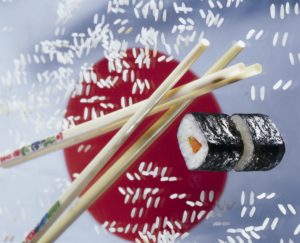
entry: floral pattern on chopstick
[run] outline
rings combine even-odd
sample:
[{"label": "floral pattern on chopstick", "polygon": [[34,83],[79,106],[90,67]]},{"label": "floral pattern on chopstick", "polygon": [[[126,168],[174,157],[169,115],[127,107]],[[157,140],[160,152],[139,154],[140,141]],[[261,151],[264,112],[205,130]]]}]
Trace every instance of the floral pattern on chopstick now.
[{"label": "floral pattern on chopstick", "polygon": [[33,152],[35,152],[44,148],[48,147],[48,146],[63,140],[63,133],[61,132],[57,134],[57,135],[49,137],[45,139],[38,141],[35,142],[27,146],[25,146],[10,153],[6,155],[0,157],[0,165],[2,165],[14,159],[21,157],[26,156]]}]

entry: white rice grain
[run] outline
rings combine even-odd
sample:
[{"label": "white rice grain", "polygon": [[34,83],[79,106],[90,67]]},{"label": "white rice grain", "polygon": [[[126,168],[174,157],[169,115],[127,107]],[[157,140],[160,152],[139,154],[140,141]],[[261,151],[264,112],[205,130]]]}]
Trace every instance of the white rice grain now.
[{"label": "white rice grain", "polygon": [[252,190],[250,193],[249,200],[249,204],[252,205],[254,204],[255,196],[254,192]]},{"label": "white rice grain", "polygon": [[213,9],[215,6],[213,1],[212,0],[208,0],[209,7]]},{"label": "white rice grain", "polygon": [[182,218],[182,223],[185,223],[187,219],[188,215],[188,212],[185,210],[184,210]]},{"label": "white rice grain", "polygon": [[175,219],[174,223],[175,225],[178,229],[182,229],[182,228],[181,224],[177,221]]},{"label": "white rice grain", "polygon": [[196,216],[196,212],[194,209],[193,211],[190,218],[190,222],[193,223],[194,223]]},{"label": "white rice grain", "polygon": [[131,225],[132,224],[127,224],[125,228],[124,233],[127,234],[129,232]]},{"label": "white rice grain", "polygon": [[120,102],[121,100],[121,107],[124,108],[126,107],[126,103],[125,98],[126,97],[122,96]]},{"label": "white rice grain", "polygon": [[142,231],[144,235],[146,234],[148,227],[148,223],[145,223]]},{"label": "white rice grain", "polygon": [[271,230],[275,230],[278,223],[279,222],[279,218],[277,217],[275,218],[274,218],[271,224]]},{"label": "white rice grain", "polygon": [[161,177],[164,177],[166,173],[168,168],[166,167],[164,167],[161,172]]},{"label": "white rice grain", "polygon": [[154,195],[158,193],[159,191],[159,187],[158,189],[157,187],[152,190],[152,195]]},{"label": "white rice grain", "polygon": [[263,86],[261,87],[260,88],[260,99],[263,101],[265,98],[265,87]]},{"label": "white rice grain", "polygon": [[299,8],[299,3],[297,2],[294,7],[294,11],[296,15],[299,15],[299,11],[300,13]]},{"label": "white rice grain", "polygon": [[251,99],[254,101],[256,97],[255,90],[255,86],[252,85],[251,88]]},{"label": "white rice grain", "polygon": [[254,231],[251,231],[250,233],[252,237],[258,240],[262,238]]},{"label": "white rice grain", "polygon": [[289,204],[287,204],[287,206],[290,212],[294,215],[296,215],[296,210],[293,205]]},{"label": "white rice grain", "polygon": [[274,84],[273,89],[276,90],[280,88],[282,84],[282,80],[281,79],[279,80]]},{"label": "white rice grain", "polygon": [[262,230],[266,230],[265,229],[267,226],[270,220],[270,218],[268,217],[264,219],[266,220],[263,221],[262,227],[261,225]]},{"label": "white rice grain", "polygon": [[219,1],[216,2],[216,3],[220,9],[223,9],[223,6],[221,2]]},{"label": "white rice grain", "polygon": [[275,46],[277,45],[278,38],[279,36],[279,32],[276,32],[274,35],[273,40],[273,44],[272,42],[273,46]]},{"label": "white rice grain", "polygon": [[295,235],[295,236],[300,234],[300,224],[298,224],[295,229],[293,234]]},{"label": "white rice grain", "polygon": [[203,189],[200,194],[200,201],[203,202],[205,201],[205,192]]},{"label": "white rice grain", "polygon": [[199,220],[203,217],[206,212],[205,210],[202,210],[198,213],[197,218]]},{"label": "white rice grain", "polygon": [[282,204],[278,204],[278,207],[282,214],[285,215],[286,215],[287,212],[285,208]]},{"label": "white rice grain", "polygon": [[163,12],[162,18],[164,23],[165,22],[167,21],[167,12],[166,8]]},{"label": "white rice grain", "polygon": [[150,90],[151,89],[149,81],[146,79],[145,78],[144,82],[147,89]]},{"label": "white rice grain", "polygon": [[121,34],[127,29],[125,28],[127,27],[123,26],[119,28],[117,32],[120,34]]},{"label": "white rice grain", "polygon": [[160,200],[160,197],[157,197],[154,204],[154,208],[158,208]]},{"label": "white rice grain", "polygon": [[135,217],[136,212],[136,208],[134,207],[131,211],[130,217],[133,218]]},{"label": "white rice grain", "polygon": [[159,61],[157,62],[161,62],[165,60],[167,58],[165,57],[167,56],[164,55],[160,56],[157,60]]},{"label": "white rice grain", "polygon": [[228,242],[229,243],[236,243],[234,239],[230,236],[225,237],[227,238]]},{"label": "white rice grain", "polygon": [[145,166],[145,162],[141,162],[138,169],[140,173],[141,172],[142,173]]},{"label": "white rice grain", "polygon": [[250,29],[246,36],[247,41],[248,40],[251,39],[255,32],[255,29],[251,29],[251,31]]},{"label": "white rice grain", "polygon": [[225,231],[228,233],[234,233],[232,234],[237,233],[237,230],[232,228],[231,228],[230,228]]},{"label": "white rice grain", "polygon": [[85,107],[84,110],[84,115],[83,116],[84,120],[87,120],[88,119],[89,111],[88,107]]},{"label": "white rice grain", "polygon": [[96,26],[98,23],[98,14],[95,14],[93,18],[93,22]]},{"label": "white rice grain", "polygon": [[132,95],[136,94],[137,88],[137,83],[136,81],[133,85],[131,93],[132,93]]},{"label": "white rice grain", "polygon": [[209,193],[209,201],[212,202],[214,198],[214,192],[212,189]]},{"label": "white rice grain", "polygon": [[179,179],[177,177],[173,176],[171,177],[169,177],[168,180],[170,182],[177,181]]},{"label": "white rice grain", "polygon": [[92,146],[90,145],[92,144],[89,144],[85,147],[84,152],[86,153],[90,150]]},{"label": "white rice grain", "polygon": [[256,198],[260,200],[260,199],[264,199],[265,198],[267,194],[264,192],[258,195],[257,196]]},{"label": "white rice grain", "polygon": [[133,28],[134,27],[129,27],[125,32],[125,34],[128,34],[132,32]]},{"label": "white rice grain", "polygon": [[248,242],[251,242],[251,238],[249,234],[243,229],[241,229],[243,228],[239,229],[239,231],[242,235],[242,236],[248,240]]},{"label": "white rice grain", "polygon": [[141,189],[139,188],[137,188],[134,195],[132,199],[132,204],[134,204],[139,198],[140,193]]},{"label": "white rice grain", "polygon": [[270,6],[270,15],[272,19],[275,19],[276,15],[276,7],[274,3],[273,2]]},{"label": "white rice grain", "polygon": [[226,5],[226,6],[228,9],[231,5],[231,0],[227,0]]},{"label": "white rice grain", "polygon": [[261,30],[256,34],[255,39],[255,40],[259,40],[263,34],[264,32],[265,31]]},{"label": "white rice grain", "polygon": [[290,3],[288,2],[286,2],[285,7],[285,11],[288,16],[290,13]]},{"label": "white rice grain", "polygon": [[195,203],[191,201],[186,201],[186,204],[192,207],[196,206],[195,205]]},{"label": "white rice grain", "polygon": [[144,188],[143,197],[144,200],[146,200],[147,196],[151,191],[151,188]]},{"label": "white rice grain", "polygon": [[133,195],[134,194],[133,190],[129,187],[126,187],[126,191],[131,195]]},{"label": "white rice grain", "polygon": [[288,90],[286,89],[290,88],[290,86],[291,86],[293,81],[291,80],[290,80],[285,84],[284,84],[282,88],[284,90]]},{"label": "white rice grain", "polygon": [[224,22],[224,18],[220,18],[216,26],[218,27],[216,28],[220,28],[221,26]]},{"label": "white rice grain", "polygon": [[245,231],[249,232],[247,231],[253,231],[255,227],[253,226],[249,226],[245,228]]},{"label": "white rice grain", "polygon": [[186,232],[181,235],[181,239],[184,239],[188,237],[189,236],[189,232]]},{"label": "white rice grain", "polygon": [[272,193],[270,193],[267,197],[266,195],[266,199],[271,199],[275,197],[276,195],[276,193],[274,192]]},{"label": "white rice grain", "polygon": [[84,146],[82,143],[79,147],[78,145],[77,152],[79,153],[83,150]]},{"label": "white rice grain", "polygon": [[199,201],[196,201],[195,204],[200,207],[204,206],[203,205],[203,203]]},{"label": "white rice grain", "polygon": [[132,173],[127,172],[126,175],[128,179],[128,180],[133,181],[134,179],[134,177],[130,174]]},{"label": "white rice grain", "polygon": [[244,240],[239,236],[234,237],[238,240],[238,243],[244,243]]},{"label": "white rice grain", "polygon": [[254,206],[253,206],[250,211],[249,216],[251,219],[253,217],[256,211],[256,207]]},{"label": "white rice grain", "polygon": [[290,33],[286,32],[283,34],[282,41],[282,46],[285,47],[287,43],[288,38],[288,34]]},{"label": "white rice grain", "polygon": [[149,208],[150,208],[152,201],[152,197],[149,197],[147,201],[146,207]]},{"label": "white rice grain", "polygon": [[132,229],[132,230],[133,235],[136,231],[138,227],[138,223],[137,225],[136,223]]},{"label": "white rice grain", "polygon": [[240,217],[243,218],[247,210],[247,207],[243,206],[242,210],[241,211]]},{"label": "white rice grain", "polygon": [[206,15],[204,10],[202,9],[200,9],[199,12],[200,16],[204,19],[206,18]]},{"label": "white rice grain", "polygon": [[141,218],[143,214],[144,208],[142,208],[139,210],[139,214],[138,217]]},{"label": "white rice grain", "polygon": [[285,17],[285,9],[283,4],[281,4],[280,9],[280,19],[282,19],[282,21]]},{"label": "white rice grain", "polygon": [[127,194],[124,199],[124,204],[127,204],[129,202],[130,196],[131,195]]}]

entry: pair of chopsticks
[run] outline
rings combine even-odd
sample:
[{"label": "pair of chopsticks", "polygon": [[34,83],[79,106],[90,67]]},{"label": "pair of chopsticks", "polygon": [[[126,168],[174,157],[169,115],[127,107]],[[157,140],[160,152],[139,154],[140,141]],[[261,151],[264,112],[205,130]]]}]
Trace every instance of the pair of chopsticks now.
[{"label": "pair of chopsticks", "polygon": [[[146,100],[145,100],[119,110],[110,113],[106,115],[90,121],[81,124],[55,135],[22,147],[10,153],[0,156],[0,167],[9,168],[54,151],[71,146],[119,128],[126,123],[126,122],[135,112],[146,104]],[[150,112],[149,115],[168,109],[172,106],[177,105],[188,99],[192,99],[200,96],[199,90],[203,89],[209,82],[203,82],[203,79],[198,79],[189,83],[173,89],[167,92],[159,102]],[[224,73],[227,73],[231,70],[224,70],[224,72],[218,72],[213,78],[217,80],[223,77]],[[235,46],[243,47],[245,43],[238,41]],[[214,72],[207,72],[208,75]],[[216,68],[220,64],[216,63]],[[243,79],[248,77],[242,77]],[[248,69],[247,73],[249,73]]]},{"label": "pair of chopsticks", "polygon": [[[119,115],[115,115],[115,119],[113,125],[109,128],[103,127],[98,130],[100,124],[94,125],[93,129],[87,130],[91,133],[85,137],[82,141],[105,132],[108,129],[114,129],[124,124],[117,133],[73,182],[62,196],[42,219],[35,229],[27,236],[25,242],[52,242],[64,232],[70,224],[113,184],[118,177],[132,164],[139,155],[145,151],[149,146],[196,97],[228,84],[257,74],[261,72],[261,65],[255,64],[247,67],[241,63],[222,70],[244,47],[244,43],[240,41],[227,51],[209,70],[203,78],[168,92],[200,56],[210,44],[207,40],[202,40],[184,59],[153,94],[150,98],[143,102],[138,103],[137,107],[138,111],[129,119],[128,118],[133,112],[122,113],[119,110]],[[152,112],[162,110],[174,105],[167,111],[113,164],[103,176],[96,181],[92,186],[79,200],[75,205],[54,224],[55,221],[83,190],[105,164],[146,116],[151,113],[152,108],[163,98],[164,98]],[[57,143],[53,142],[51,149],[44,148],[43,153],[56,149],[60,146],[66,146],[80,142],[71,142],[70,133],[68,137],[58,136],[62,143]],[[39,156],[32,152],[27,157],[23,155],[23,160]],[[23,161],[21,160],[12,163],[15,164]],[[78,129],[74,136],[79,134]]]}]

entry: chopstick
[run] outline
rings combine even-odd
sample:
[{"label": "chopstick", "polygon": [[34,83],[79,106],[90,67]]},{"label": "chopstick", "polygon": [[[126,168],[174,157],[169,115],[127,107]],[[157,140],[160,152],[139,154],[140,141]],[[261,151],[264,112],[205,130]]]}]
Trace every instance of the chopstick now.
[{"label": "chopstick", "polygon": [[44,216],[36,228],[32,230],[26,238],[25,242],[34,242],[38,241],[52,224],[74,200],[97,174],[126,140],[129,136],[148,114],[152,109],[161,99],[165,94],[169,90],[174,86],[190,67],[203,53],[209,45],[208,40],[202,39],[182,61],[178,65],[158,88],[154,92],[146,102],[144,106],[139,109],[122,127],[104,147],[92,160],[74,181],[70,185],[59,199],[52,207],[48,213]]},{"label": "chopstick", "polygon": [[[132,105],[110,113],[102,117],[83,123],[54,135],[24,146],[0,157],[0,167],[9,168],[54,151],[71,146],[119,128],[126,123],[130,116],[132,116],[136,110],[145,105],[148,100],[145,100]],[[200,87],[199,79],[184,85],[173,89],[167,92],[160,102],[151,111],[148,115],[151,115],[169,108],[173,105],[177,105],[191,92],[198,96],[198,92],[196,90]],[[211,73],[221,68],[222,63],[223,62],[216,62],[206,73]],[[245,45],[242,41],[238,41],[233,48],[244,48]],[[231,52],[228,52],[224,58],[230,58]],[[190,98],[195,98],[191,96]]]},{"label": "chopstick", "polygon": [[[130,167],[137,157],[141,155],[159,135],[165,131],[166,129],[183,110],[186,105],[175,107],[168,111],[145,132],[142,137],[125,152],[108,170],[104,175],[97,180],[79,200],[74,207],[73,207],[57,221],[41,239],[40,242],[51,242],[58,238],[89,206],[100,196]],[[201,95],[211,91],[216,88],[218,88],[241,79],[247,78],[259,74],[261,71],[261,67],[259,64],[255,64],[246,68],[245,71],[224,80],[216,80],[205,85],[200,91]],[[224,58],[222,66],[224,66],[232,60],[235,55],[230,58]],[[233,48],[228,52],[232,54],[240,51],[239,48]],[[212,72],[216,70],[213,68]]]},{"label": "chopstick", "polygon": [[[145,100],[108,114],[104,116],[91,121],[86,122],[51,137],[43,139],[44,142],[40,142],[38,141],[24,147],[4,156],[0,157],[0,166],[7,168],[14,166],[52,151],[70,146],[119,128],[133,115],[136,110],[145,105],[148,100]],[[188,98],[194,98],[198,96],[198,89],[202,88],[203,84],[201,79],[198,79],[189,83],[173,89],[167,92],[159,104],[152,109],[149,115],[151,115],[169,108],[180,103]],[[24,150],[25,147],[29,148],[36,147],[36,149],[26,153],[23,156],[15,157],[16,151]],[[47,143],[47,146],[37,146],[41,143]]]},{"label": "chopstick", "polygon": [[[0,157],[0,162],[2,158],[1,167],[8,168],[17,165],[21,163],[45,154],[49,152],[68,147],[94,137],[98,136],[116,129],[122,126],[136,110],[143,106],[148,101],[145,100],[108,114],[104,116],[91,121],[86,122],[75,127],[67,130],[57,135],[41,140],[42,141],[49,141],[48,145],[39,147],[35,150],[27,153],[23,156],[17,157],[13,156],[16,152]],[[202,89],[203,85],[201,78],[189,83],[173,89],[167,92],[159,104],[152,109],[149,115],[151,115],[169,108],[172,106],[177,105],[188,98],[190,99],[198,96],[198,89]],[[28,145],[23,147],[35,147],[38,141]],[[51,139],[52,138],[53,143],[50,143]],[[18,150],[23,150],[22,148]]]}]

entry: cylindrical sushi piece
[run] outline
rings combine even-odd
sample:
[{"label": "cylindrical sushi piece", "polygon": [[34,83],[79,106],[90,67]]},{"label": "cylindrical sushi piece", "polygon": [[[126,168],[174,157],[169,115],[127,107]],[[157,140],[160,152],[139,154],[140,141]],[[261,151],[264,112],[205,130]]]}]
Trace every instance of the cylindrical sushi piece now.
[{"label": "cylindrical sushi piece", "polygon": [[240,160],[237,164],[234,169],[237,171],[262,171],[269,170],[277,166],[282,159],[285,152],[285,145],[283,139],[280,134],[277,128],[270,118],[266,115],[260,114],[234,114],[231,118],[235,124],[237,129],[241,134],[243,140],[244,146],[243,154]]},{"label": "cylindrical sushi piece", "polygon": [[180,124],[178,129],[177,136],[180,149],[189,170],[223,171],[229,171],[233,169],[242,155],[243,145],[240,133],[236,129],[234,124],[228,115],[224,114],[193,113],[192,113],[185,115]]}]

